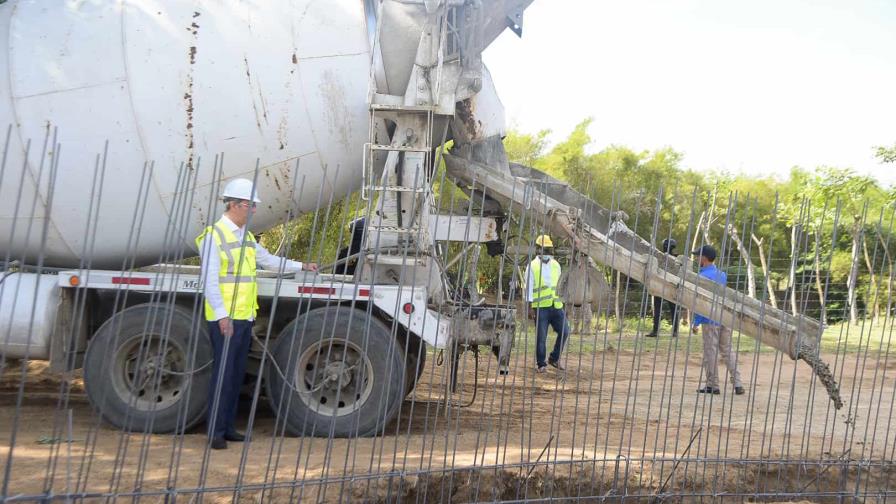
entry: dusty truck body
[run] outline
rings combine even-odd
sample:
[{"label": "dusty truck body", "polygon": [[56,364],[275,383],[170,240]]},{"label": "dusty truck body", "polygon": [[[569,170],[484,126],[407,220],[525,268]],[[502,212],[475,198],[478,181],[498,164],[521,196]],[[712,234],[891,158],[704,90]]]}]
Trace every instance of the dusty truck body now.
[{"label": "dusty truck body", "polygon": [[[0,245],[7,267],[0,289],[3,358],[46,359],[62,373],[83,367],[88,398],[105,421],[126,429],[169,433],[201,422],[209,390],[211,349],[203,320],[199,268],[171,264],[196,255],[194,238],[223,211],[217,196],[223,181],[242,176],[256,181],[263,200],[249,227],[257,233],[361,189],[372,210],[353,275],[262,274],[259,278],[260,311],[250,367],[261,377],[272,407],[291,433],[349,436],[382,431],[418,377],[428,347],[490,346],[506,369],[513,332],[513,309],[496,306],[453,304],[434,250],[452,241],[489,242],[499,239],[495,218],[441,214],[429,204],[435,152],[460,103],[478,99],[494,134],[503,128],[503,112],[480,54],[505,29],[519,30],[528,0],[473,2],[449,0],[292,0],[248,5],[240,2],[98,2],[54,4],[14,0],[0,4],[0,65],[10,77],[0,82],[0,123],[10,125],[4,148],[5,179],[0,180]],[[412,191],[402,179],[415,170],[423,175]],[[402,208],[397,217],[385,208]]]}]

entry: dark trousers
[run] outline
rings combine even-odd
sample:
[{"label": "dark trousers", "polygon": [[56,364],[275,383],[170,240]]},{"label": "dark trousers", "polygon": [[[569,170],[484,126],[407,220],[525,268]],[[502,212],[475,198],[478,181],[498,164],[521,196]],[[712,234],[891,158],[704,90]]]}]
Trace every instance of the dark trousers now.
[{"label": "dark trousers", "polygon": [[675,304],[658,296],[653,296],[653,327],[652,334],[658,334],[662,312],[663,303],[665,302],[670,308],[672,312],[672,334],[677,335],[678,331],[679,315],[680,311],[678,306]]},{"label": "dark trousers", "polygon": [[557,335],[553,350],[550,355],[550,358],[553,362],[559,360],[560,354],[570,331],[569,325],[564,310],[551,307],[546,308],[537,308],[536,315],[536,359],[538,367],[546,366],[546,343],[549,326],[553,328]]},{"label": "dark trousers", "polygon": [[221,333],[218,321],[209,322],[209,331],[214,353],[214,360],[211,384],[208,399],[208,414],[207,419],[209,438],[222,438],[225,434],[236,432],[234,424],[237,410],[240,389],[244,381],[248,354],[250,347],[253,322],[244,320],[233,320],[233,337],[227,338]]}]

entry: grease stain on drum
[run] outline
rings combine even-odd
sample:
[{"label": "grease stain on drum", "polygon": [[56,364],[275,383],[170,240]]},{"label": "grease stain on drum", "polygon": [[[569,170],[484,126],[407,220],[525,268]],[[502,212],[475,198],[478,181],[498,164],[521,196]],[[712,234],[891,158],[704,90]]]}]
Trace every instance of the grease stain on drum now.
[{"label": "grease stain on drum", "polygon": [[281,174],[286,182],[289,182],[290,177],[290,173],[289,168],[284,162],[284,164],[280,166],[280,170]]},{"label": "grease stain on drum", "polygon": [[[250,95],[250,99],[255,116],[257,127],[261,133],[261,117],[255,100],[252,91],[252,80],[250,68],[247,56],[244,56],[243,61],[244,59],[245,71],[249,87]],[[260,88],[259,90],[259,96],[260,94]]]},{"label": "grease stain on drum", "polygon": [[193,92],[193,78],[194,66],[196,62],[197,49],[196,42],[198,38],[199,25],[195,20],[201,13],[194,11],[193,16],[194,20],[187,29],[191,34],[194,43],[188,48],[188,54],[190,65],[187,77],[186,90],[183,96],[186,114],[185,140],[187,151],[187,168],[192,170],[194,161],[194,146],[193,119],[194,115]]},{"label": "grease stain on drum", "polygon": [[[296,159],[295,157],[275,163],[263,167],[265,177],[273,182],[277,190],[277,195],[282,194],[284,190],[289,191],[294,190],[289,183],[290,177],[289,173],[291,168],[295,165]],[[278,203],[280,198],[275,197]],[[281,178],[283,179],[281,183]]]},{"label": "grease stain on drum", "polygon": [[194,202],[192,206],[196,220],[200,227],[204,227],[208,225],[208,221],[204,215],[202,205]]},{"label": "grease stain on drum", "polygon": [[265,170],[265,177],[273,181],[275,186],[276,186],[278,192],[282,191],[281,186],[279,180],[276,176],[271,174],[270,170],[266,167]]},{"label": "grease stain on drum", "polygon": [[269,124],[268,119],[266,104],[263,93],[259,83],[258,92],[259,98],[262,108],[262,114],[266,124]]},{"label": "grease stain on drum", "polygon": [[350,140],[352,136],[350,115],[346,105],[346,94],[337,74],[331,70],[327,70],[323,74],[319,88],[321,99],[324,105],[324,111],[330,132],[346,150],[351,150],[351,144]]},{"label": "grease stain on drum", "polygon": [[286,133],[287,129],[287,118],[285,114],[281,119],[278,126],[277,134],[279,146],[279,150],[284,150],[286,146],[287,142],[287,137]]},{"label": "grease stain on drum", "polygon": [[293,65],[289,72],[289,76],[285,82],[286,99],[283,101],[282,110],[282,115],[278,124],[277,133],[277,137],[279,145],[279,150],[284,150],[288,143],[288,137],[287,133],[290,108],[293,96],[292,85],[292,77],[295,73],[298,60],[296,52],[294,48],[291,59]]}]

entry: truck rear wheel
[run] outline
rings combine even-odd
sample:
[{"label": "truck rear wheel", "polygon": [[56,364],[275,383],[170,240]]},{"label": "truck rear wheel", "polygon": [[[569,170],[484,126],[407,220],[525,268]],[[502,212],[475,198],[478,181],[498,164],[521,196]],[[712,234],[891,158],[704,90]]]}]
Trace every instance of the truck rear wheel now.
[{"label": "truck rear wheel", "polygon": [[406,391],[405,396],[409,395],[415,388],[424,370],[426,361],[427,353],[426,344],[421,341],[416,349],[412,345],[407,349],[406,372]]},{"label": "truck rear wheel", "polygon": [[405,365],[401,346],[382,322],[361,310],[345,307],[332,306],[312,310],[300,316],[283,329],[273,347],[273,359],[277,367],[270,363],[267,370],[267,392],[272,408],[292,435],[301,435],[347,437],[376,435],[393,419],[404,396]]},{"label": "truck rear wheel", "polygon": [[181,308],[157,304],[144,304],[131,307],[115,314],[102,325],[89,342],[84,364],[84,383],[89,400],[105,421],[121,429],[157,433],[167,433],[186,430],[203,419],[210,382],[213,353],[205,325],[202,321],[194,328],[191,313]]}]

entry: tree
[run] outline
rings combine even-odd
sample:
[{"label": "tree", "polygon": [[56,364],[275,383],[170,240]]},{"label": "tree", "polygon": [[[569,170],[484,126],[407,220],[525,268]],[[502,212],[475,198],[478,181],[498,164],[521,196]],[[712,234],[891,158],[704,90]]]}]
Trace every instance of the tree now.
[{"label": "tree", "polygon": [[744,262],[747,269],[748,287],[748,295],[753,298],[756,298],[755,272],[755,268],[752,262],[751,255],[748,249],[744,245],[739,236],[737,229],[733,224],[729,224],[728,229],[729,235],[734,242],[741,257]]},{"label": "tree", "polygon": [[509,161],[521,164],[530,167],[534,167],[544,155],[547,147],[548,137],[551,131],[546,129],[533,134],[522,133],[514,129],[508,131],[503,141],[506,153]]},{"label": "tree", "polygon": [[578,124],[566,139],[557,144],[543,157],[535,162],[533,166],[558,179],[571,182],[575,187],[579,181],[587,180],[591,174],[589,169],[588,156],[585,148],[593,142],[587,131],[593,121],[590,117]]},{"label": "tree", "polygon": [[[838,225],[844,225],[852,239],[850,249],[850,266],[847,281],[847,302],[850,323],[858,322],[858,301],[860,264],[865,236],[865,220],[869,207],[879,208],[885,199],[885,194],[872,177],[858,175],[851,169],[824,167],[816,171],[815,177],[811,180],[809,195],[815,202],[815,207],[833,208],[836,212],[839,206],[841,213]],[[830,202],[838,202],[832,206]]]},{"label": "tree", "polygon": [[[728,234],[734,243],[746,269],[748,294],[761,299],[766,299],[777,309],[777,300],[774,292],[773,279],[774,275],[765,251],[770,244],[773,249],[783,244],[784,236],[780,233],[781,223],[777,218],[779,207],[778,194],[781,190],[782,181],[772,177],[753,177],[739,175],[718,177],[716,182],[719,186],[719,191],[730,193],[726,216],[729,226]],[[757,270],[752,260],[754,245],[758,256],[766,293],[756,292],[760,287],[755,275]]]},{"label": "tree", "polygon": [[763,244],[764,238],[760,239],[754,233],[750,236],[756,244],[761,266],[766,280],[766,287],[768,295],[768,299],[773,308],[778,308],[773,286],[771,280],[771,271],[767,264],[767,262],[763,250]]},{"label": "tree", "polygon": [[[779,305],[773,289],[788,285],[787,310],[796,312],[805,311],[806,287],[819,299],[821,319],[847,316],[855,323],[865,310],[870,315],[887,309],[884,294],[888,300],[895,254],[891,241],[896,235],[878,222],[872,227],[865,216],[896,211],[896,186],[885,190],[869,177],[861,176],[850,169],[823,167],[812,170],[793,168],[785,179],[697,172],[684,168],[682,155],[670,147],[639,152],[623,145],[611,145],[597,152],[588,152],[593,143],[588,131],[593,120],[587,119],[578,124],[568,136],[552,147],[547,144],[548,130],[527,134],[511,131],[505,140],[509,159],[535,167],[563,181],[604,207],[623,211],[631,217],[626,223],[641,237],[658,241],[673,236],[681,245],[695,238],[695,246],[704,241],[731,249],[730,265],[736,267],[741,260],[746,274],[744,289],[752,295],[764,286],[768,295],[754,294]],[[896,163],[896,146],[876,148],[876,154],[882,163]]]},{"label": "tree", "polygon": [[875,156],[883,163],[896,163],[896,143],[891,147],[886,147],[880,146],[876,147]]}]

